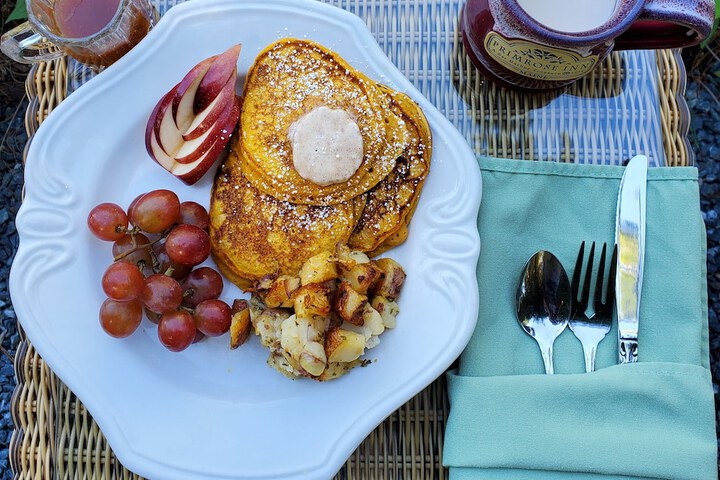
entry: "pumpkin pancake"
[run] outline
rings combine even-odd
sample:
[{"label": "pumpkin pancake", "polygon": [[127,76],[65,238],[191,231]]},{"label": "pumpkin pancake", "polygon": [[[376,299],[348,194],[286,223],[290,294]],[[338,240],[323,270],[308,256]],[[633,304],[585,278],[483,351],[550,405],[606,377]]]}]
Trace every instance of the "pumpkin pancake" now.
[{"label": "pumpkin pancake", "polygon": [[375,255],[403,242],[409,233],[407,227],[416,207],[430,165],[431,153],[431,133],[426,120],[419,107],[407,96],[380,85],[379,88],[392,98],[395,103],[400,106],[406,124],[412,126],[412,134],[410,140],[401,157],[397,160],[393,171],[367,194],[367,203],[348,242],[351,248],[365,251]]},{"label": "pumpkin pancake", "polygon": [[[309,40],[285,39],[272,44],[260,53],[247,75],[240,125],[240,140],[234,147],[243,150],[243,173],[255,188],[280,200],[309,205],[329,205],[348,201],[368,191],[389,175],[406,146],[411,129],[407,126],[393,97],[380,90],[376,83],[352,67],[336,54]],[[347,112],[357,125],[363,142],[362,163],[347,181],[321,186],[303,177],[294,169],[292,143],[288,137],[291,125],[306,114],[321,106]]]},{"label": "pumpkin pancake", "polygon": [[323,251],[332,250],[338,242],[347,242],[365,203],[365,196],[359,196],[347,202],[326,206],[299,205],[281,201],[254,188],[241,172],[240,161],[236,154],[232,153],[219,171],[213,187],[210,209],[210,233],[213,257],[223,274],[234,283],[243,288],[247,288],[255,281],[270,273],[295,274],[307,258]]}]

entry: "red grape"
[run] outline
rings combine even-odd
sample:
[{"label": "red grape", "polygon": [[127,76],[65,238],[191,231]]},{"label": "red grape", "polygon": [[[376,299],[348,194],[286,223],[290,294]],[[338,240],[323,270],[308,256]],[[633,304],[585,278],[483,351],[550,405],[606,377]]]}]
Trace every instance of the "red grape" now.
[{"label": "red grape", "polygon": [[207,210],[201,205],[195,202],[189,201],[185,201],[180,204],[180,214],[177,224],[187,224],[196,226],[206,231],[208,231],[210,219]]},{"label": "red grape", "polygon": [[133,215],[134,209],[136,205],[139,200],[144,194],[140,194],[132,201],[128,207],[127,212],[127,214],[129,218],[133,218]]},{"label": "red grape", "polygon": [[184,292],[183,305],[193,308],[205,300],[218,298],[222,292],[223,288],[223,280],[219,273],[209,267],[201,267],[192,271],[185,279],[182,285]]},{"label": "red grape", "polygon": [[182,351],[192,344],[196,336],[196,327],[192,315],[186,311],[182,310],[178,310],[162,315],[158,328],[158,336],[161,342],[165,347],[174,352]]},{"label": "red grape", "polygon": [[145,315],[145,317],[151,322],[158,325],[161,318],[161,314],[159,314],[150,310],[146,307],[143,308]]},{"label": "red grape", "polygon": [[149,239],[141,233],[131,235],[126,235],[114,243],[112,249],[113,258],[125,261],[136,265],[139,267],[151,268],[152,264],[151,247]]},{"label": "red grape", "polygon": [[100,308],[99,317],[100,323],[103,329],[110,335],[116,338],[123,338],[129,336],[136,330],[140,323],[142,318],[142,306],[140,302],[136,300],[128,302],[117,302],[111,299],[106,299]]},{"label": "red grape", "polygon": [[157,313],[163,314],[171,312],[179,307],[183,296],[182,289],[179,283],[171,277],[163,274],[153,274],[146,279],[141,298],[144,305],[150,310]]},{"label": "red grape", "polygon": [[192,270],[192,266],[184,265],[173,262],[167,254],[164,243],[157,243],[154,247],[155,256],[158,262],[155,268],[155,272],[165,274],[171,267],[172,269],[170,276],[179,281],[185,278]]},{"label": "red grape", "polygon": [[178,218],[180,209],[180,203],[176,194],[168,190],[155,190],[142,195],[132,206],[132,214],[130,219],[134,225],[146,232],[153,233],[160,233],[172,226]]},{"label": "red grape", "polygon": [[142,294],[144,283],[144,276],[137,266],[131,263],[124,261],[119,261],[110,265],[106,270],[102,278],[102,287],[107,296],[112,299],[119,302],[125,302],[136,299]]},{"label": "red grape", "polygon": [[194,311],[193,316],[198,330],[208,336],[219,336],[229,331],[231,323],[231,312],[230,308],[225,302],[215,299],[209,299],[198,304]]},{"label": "red grape", "polygon": [[126,230],[128,226],[128,217],[121,207],[113,203],[101,203],[92,209],[89,214],[87,220],[87,224],[90,231],[98,238],[102,240],[111,241],[118,240],[126,235]]},{"label": "red grape", "polygon": [[199,330],[197,330],[196,333],[195,337],[192,343],[197,343],[205,338],[205,334],[204,334]]},{"label": "red grape", "polygon": [[193,225],[178,225],[170,231],[165,242],[165,248],[167,253],[171,260],[181,264],[193,266],[200,264],[207,259],[210,253],[210,239],[208,234],[203,230]]}]

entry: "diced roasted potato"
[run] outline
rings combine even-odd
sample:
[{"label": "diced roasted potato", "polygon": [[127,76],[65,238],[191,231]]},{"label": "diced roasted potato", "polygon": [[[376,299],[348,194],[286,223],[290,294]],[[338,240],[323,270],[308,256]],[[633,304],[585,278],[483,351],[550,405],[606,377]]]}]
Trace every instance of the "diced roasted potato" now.
[{"label": "diced roasted potato", "polygon": [[246,341],[250,334],[252,326],[250,319],[250,310],[249,303],[245,300],[235,299],[232,305],[231,312],[230,341],[230,349],[236,349]]},{"label": "diced roasted potato", "polygon": [[342,270],[340,277],[342,281],[346,281],[357,293],[365,294],[382,278],[382,271],[373,261],[363,263],[359,263],[349,270],[340,269]]},{"label": "diced roasted potato", "polygon": [[365,304],[363,311],[363,325],[368,328],[371,334],[376,336],[382,334],[385,328],[381,315],[369,304]]},{"label": "diced roasted potato", "polygon": [[345,363],[329,363],[321,375],[315,379],[321,381],[326,381],[335,379],[345,374],[350,371],[354,367],[362,364],[362,361],[358,359],[351,362]]},{"label": "diced roasted potato", "polygon": [[301,281],[301,285],[305,285],[313,283],[320,283],[337,278],[337,268],[332,253],[328,251],[317,254],[305,262],[300,269],[299,276]]},{"label": "diced roasted potato", "polygon": [[381,296],[376,296],[371,299],[370,303],[373,308],[381,315],[383,323],[386,328],[395,328],[396,324],[396,318],[399,313],[399,307],[397,303]]},{"label": "diced roasted potato", "polygon": [[330,299],[330,289],[324,284],[311,283],[303,286],[297,290],[294,296],[294,304],[295,314],[299,317],[304,317],[309,318],[315,316],[321,316],[325,317],[329,316],[331,310]]},{"label": "diced roasted potato", "polygon": [[294,277],[283,275],[274,280],[264,294],[264,301],[267,307],[274,308],[280,307],[285,308],[293,307],[293,294],[297,291],[300,286],[300,280],[298,277]]},{"label": "diced roasted potato", "polygon": [[327,355],[327,359],[330,363],[337,362],[351,362],[361,356],[364,352],[366,340],[364,335],[351,331],[338,328],[334,328],[327,332],[325,340],[325,352]]},{"label": "diced roasted potato", "polygon": [[252,290],[262,294],[270,288],[272,284],[277,278],[277,274],[265,274],[261,279],[256,281]]},{"label": "diced roasted potato", "polygon": [[262,314],[263,311],[267,309],[267,307],[258,293],[252,293],[250,301],[250,308],[249,306],[250,311],[251,321],[254,322],[257,317]]},{"label": "diced roasted potato", "polygon": [[251,319],[256,335],[260,335],[261,342],[264,346],[269,348],[273,351],[279,350],[281,346],[280,338],[281,332],[281,324],[291,315],[288,311],[277,309],[265,309],[253,319],[251,314]]},{"label": "diced roasted potato", "polygon": [[320,376],[326,367],[327,361],[326,354],[324,350],[323,345],[318,342],[307,342],[304,346],[303,350],[300,355],[300,365],[304,371],[313,376]]},{"label": "diced roasted potato", "polygon": [[382,258],[375,261],[376,265],[382,270],[383,274],[381,278],[370,290],[371,296],[382,296],[392,301],[396,300],[399,296],[406,277],[405,273],[401,266],[395,261],[389,258]]},{"label": "diced roasted potato", "polygon": [[341,271],[348,271],[355,267],[356,265],[370,262],[370,258],[363,252],[356,250],[351,250],[346,244],[338,243],[336,246],[335,259]]},{"label": "diced roasted potato", "polygon": [[358,293],[351,287],[349,283],[342,281],[338,286],[335,296],[333,306],[333,311],[337,313],[343,320],[356,325],[363,325],[363,318],[364,308],[368,301],[367,297]]},{"label": "diced roasted potato", "polygon": [[296,379],[300,377],[300,372],[296,371],[290,363],[286,359],[281,353],[272,352],[268,358],[267,363],[281,373],[288,377],[292,379]]},{"label": "diced roasted potato", "polygon": [[285,357],[290,365],[297,370],[316,376],[323,372],[327,361],[323,346],[324,341],[323,334],[324,325],[311,319],[298,317],[294,315],[281,322],[281,346]]}]

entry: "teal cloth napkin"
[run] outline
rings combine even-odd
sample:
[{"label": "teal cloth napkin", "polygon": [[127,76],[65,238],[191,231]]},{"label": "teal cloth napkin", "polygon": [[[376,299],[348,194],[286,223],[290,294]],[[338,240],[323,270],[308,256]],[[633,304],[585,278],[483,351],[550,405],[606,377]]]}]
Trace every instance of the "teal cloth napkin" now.
[{"label": "teal cloth napkin", "polygon": [[477,270],[480,300],[477,328],[460,359],[458,370],[448,373],[448,388],[451,407],[446,430],[443,463],[450,468],[451,480],[480,479],[588,479],[655,478],[679,480],[717,479],[717,457],[713,392],[709,365],[706,284],[706,238],[699,207],[697,169],[685,167],[651,168],[648,175],[646,256],[639,328],[639,364],[617,365],[617,323],[597,348],[597,372],[585,374],[582,347],[569,328],[555,341],[555,376],[545,375],[538,345],[518,325],[515,314],[515,292],[525,263],[536,250],[545,249],[555,253],[571,276],[581,241],[613,243],[618,189],[624,168],[482,158],[480,162],[483,180],[483,198],[477,223],[482,244]]}]

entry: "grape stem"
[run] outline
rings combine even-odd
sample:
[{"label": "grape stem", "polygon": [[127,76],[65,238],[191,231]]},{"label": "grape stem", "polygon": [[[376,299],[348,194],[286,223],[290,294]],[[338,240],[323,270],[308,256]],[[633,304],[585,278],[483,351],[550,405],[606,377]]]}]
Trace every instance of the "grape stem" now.
[{"label": "grape stem", "polygon": [[[149,243],[141,245],[136,245],[132,249],[125,252],[114,257],[113,262],[117,261],[122,259],[144,248],[151,247],[158,242],[164,238],[161,237]],[[133,243],[135,244],[135,239],[133,234]]]}]

